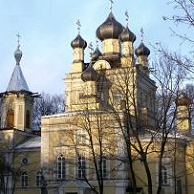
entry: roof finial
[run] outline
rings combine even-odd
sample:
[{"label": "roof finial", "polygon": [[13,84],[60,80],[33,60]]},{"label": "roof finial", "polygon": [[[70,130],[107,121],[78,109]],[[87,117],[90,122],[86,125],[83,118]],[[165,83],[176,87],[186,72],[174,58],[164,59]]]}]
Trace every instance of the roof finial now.
[{"label": "roof finial", "polygon": [[19,33],[16,35],[18,39],[17,40],[17,45],[18,43],[16,51],[15,50],[14,55],[16,62],[16,64],[19,65],[22,55],[22,51],[19,49],[20,45],[20,38],[21,36],[19,34]]},{"label": "roof finial", "polygon": [[125,14],[126,18],[126,22],[128,25],[129,18],[128,11],[126,9]]},{"label": "roof finial", "polygon": [[96,45],[98,48],[98,42],[99,42],[97,38],[96,39]]},{"label": "roof finial", "polygon": [[141,35],[141,42],[145,41],[144,40],[144,33],[143,28],[140,29]]},{"label": "roof finial", "polygon": [[19,31],[18,34],[15,35],[18,37],[17,44],[18,42],[18,49],[20,46],[20,41],[21,35],[20,37]]},{"label": "roof finial", "polygon": [[81,25],[79,18],[76,23],[78,32],[80,35],[80,31]]},{"label": "roof finial", "polygon": [[92,55],[93,51],[94,51],[92,42],[90,42],[90,45],[89,43],[88,47],[90,50],[90,57]]},{"label": "roof finial", "polygon": [[112,8],[114,1],[113,0],[109,0],[111,4],[110,9],[112,13]]}]

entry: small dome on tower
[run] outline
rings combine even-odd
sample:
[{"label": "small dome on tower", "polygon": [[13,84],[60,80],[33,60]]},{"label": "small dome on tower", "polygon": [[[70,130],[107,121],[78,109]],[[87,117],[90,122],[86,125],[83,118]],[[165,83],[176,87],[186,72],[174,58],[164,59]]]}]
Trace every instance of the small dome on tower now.
[{"label": "small dome on tower", "polygon": [[14,56],[17,64],[19,64],[22,56],[22,51],[18,48],[20,47],[18,44],[18,46],[15,52],[14,51]]},{"label": "small dome on tower", "polygon": [[181,93],[178,98],[177,97],[176,104],[179,106],[189,106],[191,104],[191,100],[185,93]]},{"label": "small dome on tower", "polygon": [[76,48],[81,48],[85,49],[87,46],[87,42],[82,38],[80,34],[78,34],[76,38],[71,42],[71,45],[73,49]]},{"label": "small dome on tower", "polygon": [[98,47],[97,46],[95,50],[91,55],[91,59],[92,61],[96,61],[99,57],[100,56],[102,56],[102,53],[100,51]]},{"label": "small dome on tower", "polygon": [[150,52],[150,50],[145,46],[143,42],[141,42],[139,46],[135,51],[135,54],[138,56],[143,56],[141,55],[149,56]]},{"label": "small dome on tower", "polygon": [[134,42],[136,39],[136,37],[134,33],[129,30],[128,25],[126,27],[120,35],[120,38],[121,42],[125,42],[129,41],[130,42]]},{"label": "small dome on tower", "polygon": [[84,82],[89,81],[96,81],[98,78],[98,74],[94,69],[92,66],[92,64],[91,62],[84,72],[82,72],[81,77],[81,78]]},{"label": "small dome on tower", "polygon": [[119,23],[115,18],[112,12],[110,12],[110,13],[105,21],[97,28],[96,32],[96,36],[102,41],[105,39],[113,38],[114,39],[118,39],[118,38],[120,34],[123,30],[123,28],[122,24]]}]

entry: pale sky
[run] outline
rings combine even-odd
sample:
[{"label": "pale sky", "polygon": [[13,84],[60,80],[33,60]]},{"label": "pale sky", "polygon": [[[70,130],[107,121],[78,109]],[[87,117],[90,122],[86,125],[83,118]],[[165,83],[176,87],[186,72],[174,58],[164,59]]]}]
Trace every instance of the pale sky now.
[{"label": "pale sky", "polygon": [[[63,79],[70,70],[73,57],[72,49],[70,45],[71,41],[77,36],[77,30],[76,21],[79,19],[81,23],[81,35],[88,43],[92,42],[94,46],[96,41],[95,34],[97,27],[105,21],[110,11],[110,0],[0,0],[0,69],[1,73],[0,80],[0,92],[4,92],[6,89],[15,65],[15,60],[13,54],[17,47],[17,39],[16,35],[18,31],[21,36],[20,43],[23,54],[20,64],[29,87],[32,92],[43,92],[54,94],[59,94],[64,93],[64,83]],[[152,53],[150,57],[151,62],[154,57],[150,44],[154,44],[157,42],[161,42],[170,49],[186,54],[188,48],[184,45],[180,45],[180,40],[173,36],[169,28],[172,26],[180,32],[187,33],[188,29],[181,27],[176,28],[176,26],[169,22],[163,21],[162,16],[166,15],[169,16],[175,13],[173,6],[168,4],[168,0],[114,0],[113,9],[113,13],[116,19],[125,26],[126,22],[125,11],[128,10],[129,20],[129,24],[130,30],[136,34],[137,38],[133,46],[137,47],[140,43],[140,29],[144,28],[144,42],[150,49]],[[90,51],[87,47],[85,53],[87,57]]]}]

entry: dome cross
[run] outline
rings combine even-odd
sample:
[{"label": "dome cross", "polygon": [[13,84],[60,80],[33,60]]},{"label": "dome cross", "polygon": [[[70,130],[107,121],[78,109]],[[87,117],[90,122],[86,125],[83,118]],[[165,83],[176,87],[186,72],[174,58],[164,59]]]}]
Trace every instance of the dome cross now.
[{"label": "dome cross", "polygon": [[78,33],[80,33],[81,24],[79,18],[76,23],[77,27]]},{"label": "dome cross", "polygon": [[18,47],[19,49],[20,45],[20,41],[21,35],[20,36],[19,31],[17,35],[16,33],[16,35],[18,39],[17,38]]},{"label": "dome cross", "polygon": [[141,35],[141,42],[145,41],[144,40],[144,32],[143,28],[140,29]]},{"label": "dome cross", "polygon": [[129,18],[128,11],[126,9],[125,13],[126,19],[127,24],[128,24]]},{"label": "dome cross", "polygon": [[90,56],[91,56],[94,50],[92,42],[91,41],[89,45],[88,46],[88,47],[90,51]]},{"label": "dome cross", "polygon": [[111,4],[110,9],[112,13],[112,9],[114,1],[113,0],[109,0]]}]

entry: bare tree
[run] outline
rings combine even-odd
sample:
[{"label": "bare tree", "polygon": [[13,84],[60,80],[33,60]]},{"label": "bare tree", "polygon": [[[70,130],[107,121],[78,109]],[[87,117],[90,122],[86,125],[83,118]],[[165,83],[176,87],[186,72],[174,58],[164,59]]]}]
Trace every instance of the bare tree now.
[{"label": "bare tree", "polygon": [[[184,55],[180,55],[177,51],[168,51],[165,47],[160,44],[156,47],[156,50],[160,52],[163,57],[173,61],[177,63],[177,65],[183,66],[190,74],[191,75],[187,75],[187,79],[191,80],[192,78],[193,80],[193,75],[194,71],[193,70],[194,64],[192,58],[193,60],[193,51],[192,49],[194,44],[194,40],[192,36],[191,37],[194,26],[194,1],[192,0],[173,0],[169,2],[169,6],[173,6],[175,13],[174,15],[167,16],[163,16],[164,21],[173,21],[175,25],[174,27],[171,27],[171,32],[176,36],[180,38],[180,44],[186,44],[188,49],[190,48],[192,50],[188,50],[188,53]],[[177,30],[174,28],[181,26],[188,28],[187,33],[182,34]],[[188,32],[192,32],[190,36]]]},{"label": "bare tree", "polygon": [[[172,21],[177,25],[184,25],[189,28],[188,29],[192,30],[194,26],[194,1],[192,0],[173,0],[170,2],[170,6],[171,4],[177,12],[175,12],[175,14],[171,16],[163,16],[164,21],[165,20],[169,20]],[[174,30],[172,30],[174,34],[181,38],[181,39],[184,43],[186,40],[189,44],[194,45],[194,41],[193,38],[188,36],[188,34],[182,34],[178,33]]]},{"label": "bare tree", "polygon": [[[147,75],[143,74],[142,71],[135,67],[118,70],[115,76],[112,76],[114,83],[110,89],[112,97],[112,111],[114,112],[117,123],[121,130],[125,145],[125,156],[130,178],[128,183],[132,182],[133,191],[137,193],[137,175],[135,172],[135,164],[139,159],[144,167],[147,179],[146,183],[149,194],[153,193],[154,179],[152,176],[152,168],[149,163],[149,158],[153,153],[157,153],[158,163],[158,184],[157,194],[161,193],[163,181],[162,171],[163,163],[163,158],[169,155],[167,148],[171,142],[176,141],[172,137],[175,133],[176,129],[175,122],[177,111],[176,99],[181,92],[180,87],[183,83],[186,71],[184,67],[180,66],[174,61],[170,61],[168,57],[162,57],[156,62],[156,71],[153,75],[158,87],[157,93],[155,97],[155,92],[156,88],[147,81],[146,83]],[[115,107],[115,102],[119,95],[119,102],[123,114]],[[141,94],[142,84],[143,82],[144,86],[150,88],[147,92]],[[172,144],[171,149],[176,150],[176,146]],[[153,96],[149,95],[153,92]]]},{"label": "bare tree", "polygon": [[12,152],[8,153],[7,150],[5,150],[0,152],[0,193],[5,194],[14,193],[16,188],[17,188],[16,183],[19,179],[21,172],[22,164],[20,163],[15,166],[13,160],[13,156],[14,154],[17,159],[17,155]]},{"label": "bare tree", "polygon": [[40,127],[41,116],[49,115],[59,113],[61,113],[65,111],[65,104],[63,95],[55,94],[56,95],[51,95],[43,92],[39,98],[35,98],[34,100],[34,104],[33,119],[35,127],[38,128]]}]

